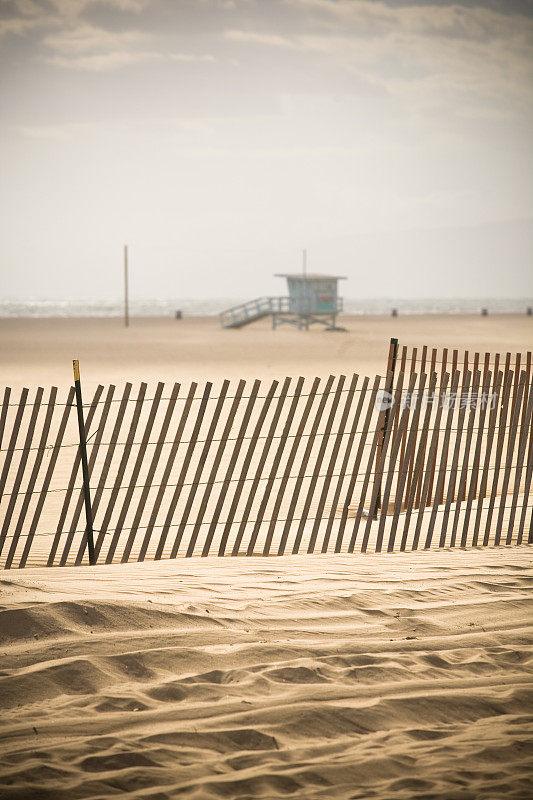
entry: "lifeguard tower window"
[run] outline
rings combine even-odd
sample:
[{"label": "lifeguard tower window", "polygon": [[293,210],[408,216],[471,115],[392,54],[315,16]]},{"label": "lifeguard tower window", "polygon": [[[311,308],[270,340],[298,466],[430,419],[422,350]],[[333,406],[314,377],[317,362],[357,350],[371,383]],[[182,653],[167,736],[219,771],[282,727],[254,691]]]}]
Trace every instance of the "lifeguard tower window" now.
[{"label": "lifeguard tower window", "polygon": [[287,279],[288,296],[274,297],[261,297],[227,310],[220,315],[222,327],[238,328],[271,314],[273,329],[282,324],[290,324],[302,329],[308,329],[311,324],[320,324],[325,326],[327,330],[337,330],[336,317],[343,307],[342,300],[338,294],[338,281],[345,277],[318,273],[306,274],[305,273],[276,275]]}]

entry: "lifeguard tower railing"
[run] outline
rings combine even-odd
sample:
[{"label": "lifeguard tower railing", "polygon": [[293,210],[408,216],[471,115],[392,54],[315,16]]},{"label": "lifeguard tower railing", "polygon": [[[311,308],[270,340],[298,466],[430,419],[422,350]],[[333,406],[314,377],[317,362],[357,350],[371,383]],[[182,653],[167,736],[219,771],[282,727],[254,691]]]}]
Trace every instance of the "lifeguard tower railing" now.
[{"label": "lifeguard tower railing", "polygon": [[295,299],[287,296],[279,297],[264,296],[235,306],[221,313],[220,320],[222,327],[229,328],[238,328],[264,317],[271,315],[284,314],[298,314],[319,315],[325,313],[329,316],[341,312],[343,308],[342,298],[336,298],[334,307],[323,313],[318,308],[311,297],[306,304],[305,299],[298,299],[298,308],[295,307]]}]

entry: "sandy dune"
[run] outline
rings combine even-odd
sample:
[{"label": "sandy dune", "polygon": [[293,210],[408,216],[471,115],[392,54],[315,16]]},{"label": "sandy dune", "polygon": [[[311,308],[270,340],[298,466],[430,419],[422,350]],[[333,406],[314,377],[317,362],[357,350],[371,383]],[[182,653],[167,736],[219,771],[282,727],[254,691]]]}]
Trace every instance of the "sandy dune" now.
[{"label": "sandy dune", "polygon": [[139,798],[296,798],[303,800],[334,798],[531,798],[533,791],[530,751],[533,705],[530,697],[532,548],[527,547],[494,550],[362,556],[305,556],[264,559],[197,559],[79,569],[73,568],[3,572],[1,704],[2,708],[0,797],[63,800],[128,796]]}]

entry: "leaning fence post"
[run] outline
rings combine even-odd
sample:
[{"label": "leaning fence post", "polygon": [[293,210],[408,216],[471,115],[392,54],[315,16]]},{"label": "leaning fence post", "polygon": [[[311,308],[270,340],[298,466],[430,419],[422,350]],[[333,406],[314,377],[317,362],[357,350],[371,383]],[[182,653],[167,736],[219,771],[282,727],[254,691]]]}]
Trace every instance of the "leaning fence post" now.
[{"label": "leaning fence post", "polygon": [[[378,473],[377,466],[379,463],[386,438],[389,423],[390,409],[390,405],[388,405],[385,411],[381,440],[378,445],[376,455],[376,479],[379,484],[374,507],[372,511],[372,515],[373,519],[377,519],[379,510],[381,505],[381,477]],[[398,347],[398,338],[391,338],[390,343],[386,374],[388,378],[385,389],[388,394],[388,398],[392,403],[392,396],[394,385],[394,373],[397,359]],[[387,396],[385,396],[385,403],[387,400]]]},{"label": "leaning fence post", "polygon": [[91,565],[95,565],[95,555],[93,531],[93,524],[89,482],[89,476],[86,445],[85,428],[79,367],[79,360],[73,360],[73,364],[74,380],[76,399],[80,446],[80,456],[82,465],[83,485],[84,499],[86,519],[86,532],[89,561]]}]

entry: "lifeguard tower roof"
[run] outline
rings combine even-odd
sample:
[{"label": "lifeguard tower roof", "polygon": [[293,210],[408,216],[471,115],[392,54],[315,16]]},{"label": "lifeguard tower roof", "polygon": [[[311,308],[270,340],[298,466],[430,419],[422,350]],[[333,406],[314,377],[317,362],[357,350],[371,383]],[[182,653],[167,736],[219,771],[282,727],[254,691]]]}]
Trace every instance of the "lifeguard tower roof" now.
[{"label": "lifeguard tower roof", "polygon": [[301,272],[297,273],[276,273],[274,277],[284,277],[293,279],[308,280],[317,280],[334,279],[332,280],[346,279],[346,276],[333,275],[324,273],[304,273]]}]

